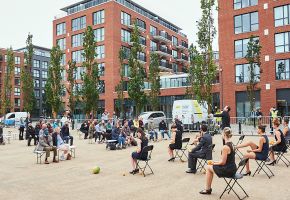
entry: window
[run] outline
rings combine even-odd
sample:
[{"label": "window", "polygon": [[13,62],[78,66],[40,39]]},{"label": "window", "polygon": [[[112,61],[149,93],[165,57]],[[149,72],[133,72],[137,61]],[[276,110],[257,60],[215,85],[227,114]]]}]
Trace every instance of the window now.
[{"label": "window", "polygon": [[121,12],[121,24],[128,26],[131,25],[131,15],[128,14],[124,12]]},{"label": "window", "polygon": [[144,52],[138,52],[137,55],[137,59],[141,61],[146,62],[146,56]]},{"label": "window", "polygon": [[105,28],[101,28],[94,30],[94,34],[95,40],[96,42],[100,42],[105,40]]},{"label": "window", "polygon": [[254,13],[249,13],[241,15],[236,16],[234,17],[235,27],[235,34],[243,33],[248,32],[254,31],[258,30],[259,26],[258,19],[258,12],[252,12]]},{"label": "window", "polygon": [[103,45],[99,46],[96,47],[96,52],[97,56],[96,57],[97,59],[101,59],[105,58],[105,46]]},{"label": "window", "polygon": [[35,78],[39,78],[40,76],[40,71],[38,70],[33,70],[33,77]]},{"label": "window", "polygon": [[174,36],[172,36],[172,43],[174,46],[178,46],[178,38]]},{"label": "window", "polygon": [[34,87],[39,87],[40,85],[40,81],[35,79],[34,82]]},{"label": "window", "polygon": [[56,33],[57,35],[61,35],[66,33],[66,24],[64,23],[59,23],[61,24],[57,24],[56,29]]},{"label": "window", "polygon": [[47,71],[43,71],[41,72],[42,74],[42,78],[47,79],[48,74]]},{"label": "window", "polygon": [[123,46],[122,47],[122,48],[124,52],[125,57],[123,58],[128,59],[129,59],[131,51],[130,48]]},{"label": "window", "polygon": [[62,70],[61,73],[61,77],[63,81],[66,81],[66,70]]},{"label": "window", "polygon": [[105,12],[106,11],[103,10],[93,13],[93,23],[94,25],[99,24],[101,24],[105,22]]},{"label": "window", "polygon": [[40,61],[38,60],[33,60],[33,67],[36,68],[40,68]]},{"label": "window", "polygon": [[124,67],[124,77],[130,77],[130,69],[128,64],[125,64]]},{"label": "window", "polygon": [[[238,40],[235,41],[235,57],[236,59],[240,58],[244,58],[245,57],[247,53],[248,47],[249,38],[246,39]],[[257,38],[253,38],[256,40],[259,40],[258,36]]]},{"label": "window", "polygon": [[151,25],[150,28],[150,33],[152,36],[156,36],[157,34],[157,28]]},{"label": "window", "polygon": [[66,48],[66,39],[64,38],[60,39],[58,39],[57,42],[58,47],[59,46],[61,50],[65,50]]},{"label": "window", "polygon": [[34,90],[35,97],[40,97],[40,90]]},{"label": "window", "polygon": [[43,61],[42,64],[42,69],[48,69],[48,62],[47,61]]},{"label": "window", "polygon": [[157,51],[157,43],[156,42],[150,41],[150,50],[153,51]]},{"label": "window", "polygon": [[20,79],[19,78],[15,78],[14,82],[15,80],[15,86],[20,86]]},{"label": "window", "polygon": [[281,53],[288,52],[290,51],[289,40],[290,37],[289,36],[290,32],[283,32],[285,33],[281,33],[275,34],[275,43],[276,53]]},{"label": "window", "polygon": [[19,66],[20,62],[20,57],[16,56],[15,56],[14,60],[15,58],[15,64],[18,64]]},{"label": "window", "polygon": [[42,82],[42,88],[45,88],[47,82],[48,81],[44,80]]},{"label": "window", "polygon": [[[246,83],[250,81],[250,64],[243,64],[239,65],[236,65],[236,83]],[[255,75],[254,75],[256,83],[260,81],[260,69],[257,64],[256,66],[255,64],[254,69]]]},{"label": "window", "polygon": [[21,71],[20,67],[15,67],[14,71],[15,73],[13,74],[17,75],[20,75]]},{"label": "window", "polygon": [[20,107],[21,100],[18,98],[13,99],[16,100],[14,102],[16,107]]},{"label": "window", "polygon": [[290,5],[288,5],[290,4],[274,8],[275,27],[289,25],[290,23]]},{"label": "window", "polygon": [[20,88],[16,88],[15,86],[14,91],[14,96],[20,96]]},{"label": "window", "polygon": [[284,60],[276,60],[276,80],[290,80],[290,59],[286,59]]},{"label": "window", "polygon": [[104,76],[105,70],[105,63],[98,63],[98,68],[99,76]]},{"label": "window", "polygon": [[140,44],[146,46],[146,38],[142,36],[140,36],[139,39]]},{"label": "window", "polygon": [[76,70],[75,74],[74,72],[74,77],[76,80],[80,80],[82,76],[82,74],[86,72],[86,71],[85,67],[77,67]]},{"label": "window", "polygon": [[82,50],[78,50],[80,51],[76,51],[72,52],[72,60],[76,62],[76,63],[80,63],[84,61],[84,59],[83,55],[82,55],[84,51]]},{"label": "window", "polygon": [[174,59],[177,59],[178,58],[178,54],[176,50],[172,50],[172,55]]},{"label": "window", "polygon": [[100,79],[98,87],[99,93],[103,94],[104,92],[105,94],[105,83],[102,79],[101,81]]},{"label": "window", "polygon": [[121,32],[121,40],[124,42],[129,43],[131,40],[131,33],[129,31],[122,29]]},{"label": "window", "polygon": [[82,16],[84,17],[80,17],[72,20],[72,31],[81,30],[79,29],[84,29],[86,26],[86,16]]},{"label": "window", "polygon": [[75,48],[73,47],[78,47],[83,45],[83,33],[75,35],[72,36],[72,47]]},{"label": "window", "polygon": [[63,67],[66,63],[66,54],[63,54],[63,55],[61,59],[61,64]]},{"label": "window", "polygon": [[258,0],[234,0],[234,7],[235,11],[237,9],[239,9],[252,6],[258,5]]},{"label": "window", "polygon": [[136,21],[137,26],[142,28],[145,29],[146,29],[146,23],[142,20],[137,18]]}]

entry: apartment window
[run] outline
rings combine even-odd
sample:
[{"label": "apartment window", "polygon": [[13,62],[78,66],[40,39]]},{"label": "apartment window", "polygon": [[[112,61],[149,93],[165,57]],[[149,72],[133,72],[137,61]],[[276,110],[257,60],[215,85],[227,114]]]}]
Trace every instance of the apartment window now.
[{"label": "apartment window", "polygon": [[40,90],[34,90],[35,97],[40,97]]},{"label": "apartment window", "polygon": [[80,51],[76,51],[72,52],[72,60],[76,62],[76,63],[80,63],[84,61],[84,59],[83,55],[82,55],[84,51],[82,50],[78,50]]},{"label": "apartment window", "polygon": [[14,60],[15,58],[15,64],[18,64],[19,66],[20,62],[20,57],[16,56],[15,56]]},{"label": "apartment window", "polygon": [[99,81],[98,89],[100,94],[106,93],[105,92],[105,82],[102,80]]},{"label": "apartment window", "polygon": [[93,23],[94,25],[99,24],[101,24],[105,22],[105,12],[106,11],[103,10],[93,13]]},{"label": "apartment window", "polygon": [[63,39],[58,39],[57,42],[58,47],[59,46],[61,50],[65,50],[66,48],[66,38],[61,38]]},{"label": "apartment window", "polygon": [[137,59],[141,61],[146,62],[146,56],[144,52],[138,52],[137,55]]},{"label": "apartment window", "polygon": [[275,27],[289,25],[290,23],[290,5],[288,5],[290,4],[274,8]]},{"label": "apartment window", "polygon": [[60,63],[63,67],[66,63],[66,54],[63,54],[61,59]]},{"label": "apartment window", "polygon": [[172,36],[172,43],[174,46],[178,46],[178,38],[174,36]]},{"label": "apartment window", "polygon": [[34,81],[34,87],[39,87],[40,85],[40,81],[36,79]]},{"label": "apartment window", "polygon": [[77,67],[75,74],[74,72],[74,77],[76,80],[80,80],[82,76],[82,74],[86,72],[85,67]]},{"label": "apartment window", "polygon": [[150,33],[152,36],[156,36],[157,34],[157,28],[151,25],[150,28]]},{"label": "apartment window", "polygon": [[16,107],[20,107],[21,100],[19,98],[15,98],[14,101]]},{"label": "apartment window", "polygon": [[177,59],[178,58],[178,54],[176,50],[172,50],[172,55],[174,59]]},{"label": "apartment window", "polygon": [[130,69],[128,64],[125,64],[124,67],[124,77],[130,77]]},{"label": "apartment window", "polygon": [[15,86],[14,91],[14,96],[20,96],[20,88],[16,88]]},{"label": "apartment window", "polygon": [[105,70],[105,63],[98,63],[98,68],[99,76],[104,76]]},{"label": "apartment window", "polygon": [[122,11],[121,14],[121,24],[128,26],[131,25],[131,15],[126,13]]},{"label": "apartment window", "polygon": [[14,74],[16,75],[20,75],[21,71],[20,67],[15,67],[14,70]]},{"label": "apartment window", "polygon": [[48,69],[48,62],[47,61],[43,61],[42,64],[42,69]]},{"label": "apartment window", "polygon": [[83,36],[84,36],[82,32],[81,34],[73,35],[72,38],[72,45],[73,49],[75,47],[83,46]]},{"label": "apartment window", "polygon": [[172,63],[172,68],[174,72],[178,72],[178,65],[176,63]]},{"label": "apartment window", "polygon": [[81,30],[79,29],[84,29],[86,26],[86,16],[82,16],[84,17],[80,17],[72,20],[72,31]]},{"label": "apartment window", "polygon": [[140,44],[146,46],[146,38],[142,36],[140,36],[139,39]]},{"label": "apartment window", "polygon": [[94,30],[94,35],[96,43],[97,42],[101,42],[105,40],[105,28],[101,28]]},{"label": "apartment window", "polygon": [[47,79],[48,75],[47,71],[43,71],[41,72],[42,74],[42,78]]},{"label": "apartment window", "polygon": [[47,82],[48,81],[44,80],[42,82],[42,88],[45,88]]},{"label": "apartment window", "polygon": [[290,59],[286,59],[284,60],[276,60],[276,80],[290,80]]},{"label": "apartment window", "polygon": [[38,60],[33,60],[33,67],[36,68],[40,68],[40,61]]},{"label": "apartment window", "polygon": [[129,59],[131,51],[130,48],[122,46],[123,52],[124,50],[125,59]]},{"label": "apartment window", "polygon": [[283,32],[285,33],[281,33],[275,34],[275,45],[276,53],[280,53],[289,52],[290,50],[289,41],[290,35],[289,37],[290,32]]},{"label": "apartment window", "polygon": [[[248,37],[247,39],[237,40],[235,42],[235,57],[236,59],[240,58],[244,58],[246,56],[248,48],[248,43],[250,40]],[[259,40],[259,38],[254,38],[254,40]]]},{"label": "apartment window", "polygon": [[121,32],[121,41],[128,43],[131,41],[131,33],[129,31],[122,29]]},{"label": "apartment window", "polygon": [[259,26],[258,19],[258,12],[252,12],[254,13],[250,13],[239,15],[234,17],[235,27],[235,34],[243,33],[248,32],[254,31],[258,30]]},{"label": "apartment window", "polygon": [[20,79],[19,78],[15,78],[14,82],[15,80],[15,86],[20,86]]},{"label": "apartment window", "polygon": [[150,50],[153,51],[157,51],[157,43],[156,42],[150,41]]},{"label": "apartment window", "polygon": [[66,23],[59,23],[61,24],[57,24],[56,29],[56,33],[57,35],[61,35],[66,33]]},{"label": "apartment window", "polygon": [[[250,81],[250,64],[242,64],[240,65],[236,65],[236,83],[246,83]],[[259,82],[260,80],[260,69],[257,64],[256,66],[255,64],[254,69],[255,74],[254,77],[256,82]]]},{"label": "apartment window", "polygon": [[258,0],[234,0],[234,7],[235,11],[237,9],[239,9],[252,6],[258,5]]},{"label": "apartment window", "polygon": [[63,81],[66,81],[66,70],[62,70],[61,73],[61,77]]},{"label": "apartment window", "polygon": [[33,70],[33,77],[35,78],[39,78],[40,76],[40,71],[38,70]]},{"label": "apartment window", "polygon": [[136,21],[137,26],[142,28],[145,29],[146,29],[146,23],[142,20],[137,18]]},{"label": "apartment window", "polygon": [[97,59],[101,59],[105,58],[105,46],[103,45],[99,46],[96,47],[96,52],[97,56],[96,57]]}]

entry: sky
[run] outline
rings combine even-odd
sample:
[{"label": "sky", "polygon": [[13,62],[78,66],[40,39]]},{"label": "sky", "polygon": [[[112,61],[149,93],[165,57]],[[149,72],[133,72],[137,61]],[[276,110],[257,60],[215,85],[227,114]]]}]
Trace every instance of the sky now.
[{"label": "sky", "polygon": [[[54,20],[54,16],[60,15],[64,13],[60,9],[66,6],[81,1],[79,0],[12,0],[8,1],[1,0],[0,15],[1,22],[0,39],[0,48],[7,48],[11,46],[14,50],[25,46],[25,41],[29,32],[33,35],[33,44],[49,48],[52,48],[52,36],[53,38],[52,29],[52,21]],[[201,16],[199,0],[177,0],[179,1],[171,0],[133,0],[137,3],[182,28],[184,33],[188,36],[189,43],[195,43],[197,30],[196,26],[196,22]],[[214,47],[216,50],[217,46],[217,42],[215,42]],[[18,6],[15,6],[16,2]]]}]

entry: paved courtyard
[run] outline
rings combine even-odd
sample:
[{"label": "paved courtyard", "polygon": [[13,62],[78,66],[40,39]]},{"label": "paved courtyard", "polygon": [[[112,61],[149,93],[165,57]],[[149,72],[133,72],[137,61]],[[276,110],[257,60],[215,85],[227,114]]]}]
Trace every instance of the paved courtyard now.
[{"label": "paved courtyard", "polygon": [[[213,193],[209,196],[203,196],[198,193],[205,185],[205,175],[201,173],[194,175],[185,173],[187,166],[187,162],[176,161],[173,163],[168,163],[168,156],[167,151],[168,141],[162,141],[154,143],[154,147],[151,164],[155,174],[144,178],[142,175],[131,175],[128,173],[131,169],[129,157],[131,153],[135,148],[131,147],[124,150],[112,151],[105,151],[105,144],[88,144],[88,140],[79,140],[78,136],[74,132],[76,151],[76,158],[69,161],[65,161],[55,164],[43,165],[36,164],[36,157],[33,153],[34,147],[26,147],[26,141],[11,140],[11,144],[0,146],[0,199],[7,200],[18,200],[60,199],[64,200],[75,199],[87,200],[94,199],[115,200],[142,199],[164,199],[201,199],[205,200],[209,199],[218,199],[225,186],[225,182],[215,176],[213,184]],[[276,175],[269,180],[264,173],[253,177],[244,177],[240,182],[250,196],[248,199],[263,200],[273,199],[290,200],[289,184],[290,174],[290,169],[280,163],[276,166],[271,168]],[[216,145],[214,156],[214,160],[220,159],[221,141],[221,136],[218,135],[213,138]],[[91,169],[95,166],[101,166],[101,173],[98,175],[91,174]],[[225,194],[222,199],[238,199],[232,194]],[[251,161],[252,172],[256,166],[252,160]],[[246,137],[245,140],[250,139],[257,140],[257,137]],[[185,134],[192,137],[195,134]],[[236,142],[238,137],[232,138]],[[290,159],[290,155],[286,156]]]}]

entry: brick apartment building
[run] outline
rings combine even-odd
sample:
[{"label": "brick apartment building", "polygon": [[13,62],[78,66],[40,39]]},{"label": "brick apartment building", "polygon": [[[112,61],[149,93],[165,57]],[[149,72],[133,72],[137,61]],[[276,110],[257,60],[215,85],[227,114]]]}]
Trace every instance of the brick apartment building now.
[{"label": "brick apartment building", "polygon": [[249,79],[249,73],[246,59],[244,57],[247,51],[248,38],[252,35],[257,36],[262,47],[261,56],[261,75],[259,69],[256,69],[256,77],[259,81],[255,99],[256,103],[256,107],[261,107],[264,115],[268,115],[271,107],[276,106],[283,115],[289,115],[290,107],[290,50],[290,0],[219,0],[219,12],[218,16],[219,22],[219,48],[220,58],[219,62],[221,69],[221,87],[222,91],[221,100],[223,105],[230,105],[232,108],[231,116],[249,116],[249,103],[246,91],[246,83]]},{"label": "brick apartment building", "polygon": [[[149,71],[150,53],[155,52],[161,56],[160,68],[163,73],[170,72],[176,74],[184,72],[188,64],[188,40],[186,36],[180,32],[180,28],[130,0],[85,0],[80,2],[66,7],[60,10],[66,12],[65,16],[55,18],[53,22],[53,35],[54,45],[58,44],[64,52],[63,63],[66,66],[69,60],[76,60],[78,68],[75,78],[80,84],[81,74],[85,70],[82,66],[82,50],[83,34],[87,26],[91,26],[94,30],[97,46],[96,50],[102,85],[99,106],[100,112],[106,108],[111,114],[116,108],[117,93],[114,90],[120,79],[119,69],[120,65],[118,56],[120,48],[124,48],[129,53],[131,44],[130,39],[134,20],[136,22],[141,34],[140,41],[145,50],[139,54],[139,61],[144,63],[147,72]],[[185,95],[186,78],[175,75],[163,77],[160,101],[161,105],[161,110],[165,111],[170,118],[173,101],[177,99],[183,99]],[[130,113],[133,105],[131,101],[126,101],[127,112]],[[80,108],[75,114],[82,118],[83,116]],[[68,102],[68,94],[66,94],[64,99],[66,106]],[[126,75],[128,78],[128,66],[126,66]],[[63,78],[66,82],[66,73],[63,73]],[[146,90],[149,84],[145,82]]]}]

